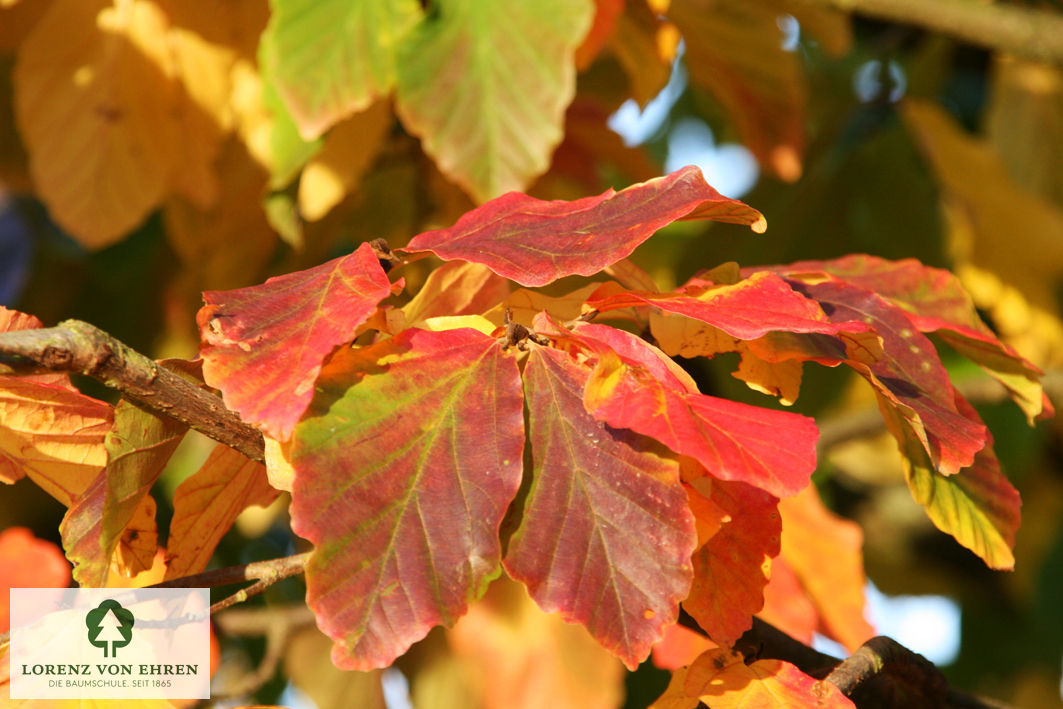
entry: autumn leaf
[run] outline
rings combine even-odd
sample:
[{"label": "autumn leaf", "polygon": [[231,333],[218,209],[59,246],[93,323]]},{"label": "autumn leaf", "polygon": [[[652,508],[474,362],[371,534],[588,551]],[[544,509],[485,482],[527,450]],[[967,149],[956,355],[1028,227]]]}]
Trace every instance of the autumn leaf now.
[{"label": "autumn leaf", "polygon": [[[986,445],[987,430],[978,418],[961,414],[955,403],[955,391],[933,345],[912,323],[901,309],[874,293],[841,281],[829,281],[804,286],[802,290],[829,310],[831,320],[837,322],[867,322],[883,339],[883,357],[869,365],[853,365],[872,385],[878,395],[881,409],[890,409],[892,418],[923,445],[936,470],[948,476],[973,463],[975,454]],[[890,428],[904,449],[908,446],[896,429]]]},{"label": "autumn leaf", "polygon": [[141,498],[130,519],[123,528],[114,551],[112,555],[105,585],[116,575],[125,578],[133,578],[152,569],[157,556],[158,544],[157,503],[149,493]]},{"label": "autumn leaf", "polygon": [[641,0],[631,3],[617,20],[616,30],[608,46],[626,73],[631,97],[644,109],[662,90],[668,83],[681,38],[676,26]]},{"label": "autumn leaf", "polygon": [[574,59],[577,69],[582,71],[590,65],[604,46],[616,28],[619,18],[623,16],[625,9],[625,0],[595,0],[595,11],[592,25],[576,51]]},{"label": "autumn leaf", "polygon": [[367,349],[339,351],[322,371],[308,415],[296,428],[290,459],[295,471],[291,510],[293,530],[316,545],[307,569],[307,600],[323,630],[336,642],[332,660],[343,669],[385,667],[436,624],[452,624],[498,573],[501,548],[497,530],[520,484],[523,441],[523,408],[517,364],[494,339],[468,328],[436,332],[411,329]]},{"label": "autumn leaf", "polygon": [[116,7],[108,0],[56,0],[20,48],[14,79],[19,130],[26,145],[35,186],[53,218],[87,248],[100,248],[114,243],[142,221],[167,193],[171,171],[178,161],[178,93],[166,45],[167,17],[156,4],[147,0],[133,0]]},{"label": "autumn leaf", "polygon": [[252,461],[228,446],[217,444],[200,468],[176,488],[172,502],[174,513],[170,525],[170,539],[167,549],[167,578],[175,578],[198,573],[205,569],[217,544],[245,508],[254,505],[265,506],[271,503],[279,493],[267,483],[265,467],[260,463]]},{"label": "autumn leaf", "polygon": [[761,610],[756,613],[757,617],[769,623],[793,638],[811,646],[816,632],[820,630],[820,616],[818,610],[809,597],[796,574],[783,558],[779,556],[772,560],[769,580],[763,591],[764,604]]},{"label": "autumn leaf", "polygon": [[483,598],[471,604],[468,612],[446,633],[448,644],[468,684],[484,709],[612,709],[620,704],[623,694],[623,667],[614,656],[596,643],[583,629],[565,622],[558,615],[545,613],[537,607],[521,584],[504,577],[491,584]]},{"label": "autumn leaf", "polygon": [[863,536],[859,526],[830,512],[821,501],[814,485],[810,485],[797,496],[781,500],[779,506],[782,523],[781,559],[792,569],[815,606],[820,619],[820,632],[839,642],[852,652],[874,635],[874,629],[865,618],[865,593],[866,579],[863,568],[862,546]]},{"label": "autumn leaf", "polygon": [[422,11],[416,0],[271,0],[271,19],[262,39],[266,70],[274,80],[305,139],[313,140],[342,119],[367,108],[371,103],[390,94],[396,79],[396,50],[408,32],[421,19]]},{"label": "autumn leaf", "polygon": [[86,396],[61,385],[39,383],[30,378],[0,376],[0,481],[10,484],[25,476],[67,507],[89,487],[107,463],[107,453],[103,440],[113,423],[113,408],[108,404]]},{"label": "autumn leaf", "polygon": [[[72,501],[60,527],[67,556],[75,564],[74,577],[83,586],[102,587],[106,580],[108,567],[122,534],[163,469],[188,426],[166,417],[159,416],[138,404],[123,398],[115,408],[114,426],[105,439],[108,460],[106,469],[100,473],[85,492]],[[149,556],[154,553],[154,542]]]},{"label": "autumn leaf", "polygon": [[197,316],[203,342],[204,377],[207,383],[221,390],[227,405],[275,439],[286,440],[313,396],[313,385],[324,359],[337,346],[353,339],[355,329],[375,311],[378,303],[390,293],[390,284],[369,244],[363,244],[353,253],[307,270],[272,278],[262,285],[227,291],[210,291],[203,294],[206,303]]},{"label": "autumn leaf", "polygon": [[817,708],[854,709],[855,705],[833,684],[825,680],[816,680],[786,661],[770,659],[758,660],[747,664],[741,654],[725,649],[715,649],[707,652],[696,660],[687,670],[684,688],[686,695],[696,697],[714,709],[741,709],[755,707],[766,709]]},{"label": "autumn leaf", "polygon": [[[891,431],[901,442],[906,478],[914,499],[925,508],[932,522],[942,531],[953,536],[959,543],[983,559],[990,568],[1008,570],[1014,567],[1013,547],[1020,520],[1021,499],[1019,493],[1002,473],[996,456],[992,449],[992,436],[987,434],[987,446],[977,453],[973,465],[949,476],[937,473],[921,442],[915,439],[910,428],[900,423],[898,413],[889,410],[886,420]],[[972,407],[957,394],[957,406],[968,415],[976,415]]]},{"label": "autumn leaf", "polygon": [[857,254],[829,261],[804,261],[772,269],[778,272],[799,277],[801,273],[814,274],[822,272],[875,293],[898,305],[916,328],[923,332],[934,333],[961,354],[977,364],[1003,384],[1031,422],[1050,413],[1051,405],[1045,396],[1040,381],[1042,371],[998,339],[980,318],[971,297],[954,274],[946,270],[928,267],[913,259],[890,261],[872,256]]},{"label": "autumn leaf", "polygon": [[485,266],[461,261],[445,263],[431,272],[419,291],[403,308],[407,322],[413,324],[431,317],[483,314],[505,299],[509,291],[508,283]]},{"label": "autumn leaf", "polygon": [[447,261],[457,259],[484,264],[498,274],[526,286],[541,286],[567,275],[592,275],[624,258],[660,228],[678,219],[705,219],[749,225],[756,231],[763,231],[766,223],[758,211],[721,195],[704,181],[697,167],[686,167],[672,174],[632,186],[617,193],[611,189],[597,196],[571,201],[543,201],[518,193],[506,194],[463,215],[453,227],[425,232],[413,238],[404,251],[414,253],[428,251]]},{"label": "autumn leaf", "polygon": [[9,527],[0,532],[0,633],[6,633],[10,627],[10,588],[62,588],[68,586],[71,580],[70,566],[59,547],[54,543],[35,537],[30,529],[23,527]]},{"label": "autumn leaf", "polygon": [[380,101],[338,123],[324,137],[321,149],[304,166],[298,185],[298,202],[300,214],[308,220],[316,221],[322,218],[349,194],[354,192],[362,176],[371,165],[393,121],[389,103]]},{"label": "autumn leaf", "polygon": [[768,581],[772,559],[779,554],[781,525],[777,508],[779,499],[762,490],[742,482],[729,482],[702,477],[692,479],[688,492],[694,500],[699,495],[709,499],[728,516],[720,527],[693,555],[694,581],[689,595],[683,602],[683,607],[715,642],[730,645],[752,626],[752,616],[763,607],[763,590]]},{"label": "autumn leaf", "polygon": [[695,459],[717,478],[747,482],[778,496],[792,495],[805,487],[815,466],[815,443],[819,433],[813,421],[803,416],[771,410],[700,394],[692,381],[662,353],[635,336],[608,326],[581,324],[569,335],[597,350],[597,363],[584,392],[584,405],[592,415],[613,427],[627,428],[660,441],[677,453]]},{"label": "autumn leaf", "polygon": [[561,140],[564,112],[575,92],[574,53],[591,25],[594,10],[589,0],[543,0],[535,3],[444,0],[397,46],[397,86],[396,109],[407,131],[422,138],[422,145],[442,172],[481,203],[511,190],[521,190],[549,167],[551,153]]},{"label": "autumn leaf", "polygon": [[519,524],[509,541],[504,563],[510,576],[523,582],[539,606],[547,612],[559,612],[568,622],[581,622],[600,643],[620,657],[633,670],[677,616],[678,602],[688,594],[691,573],[689,558],[697,539],[694,524],[679,480],[677,463],[655,453],[649,441],[624,430],[613,429],[590,416],[583,408],[582,393],[591,370],[557,349],[534,346],[524,371],[533,465],[530,488]]}]

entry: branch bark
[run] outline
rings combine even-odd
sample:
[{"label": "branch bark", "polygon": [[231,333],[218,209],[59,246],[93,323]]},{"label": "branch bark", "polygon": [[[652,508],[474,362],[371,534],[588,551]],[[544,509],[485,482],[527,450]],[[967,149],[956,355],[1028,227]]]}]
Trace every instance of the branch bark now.
[{"label": "branch bark", "polygon": [[154,410],[181,422],[259,462],[264,462],[264,443],[261,433],[241,420],[236,413],[228,409],[220,398],[164,367],[90,324],[76,320],[67,320],[52,328],[22,330],[0,333],[0,374],[22,375],[50,371],[77,373],[89,376]]},{"label": "branch bark", "polygon": [[798,0],[806,5],[827,6],[877,19],[916,26],[954,37],[965,42],[989,49],[1007,51],[1023,57],[1063,65],[1063,17],[1059,13],[1003,3],[986,3],[969,0]]}]

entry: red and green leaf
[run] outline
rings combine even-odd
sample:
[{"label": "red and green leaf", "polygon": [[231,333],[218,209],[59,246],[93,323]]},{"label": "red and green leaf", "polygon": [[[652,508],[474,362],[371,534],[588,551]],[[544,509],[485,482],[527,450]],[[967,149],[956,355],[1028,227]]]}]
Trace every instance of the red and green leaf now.
[{"label": "red and green leaf", "polygon": [[435,625],[452,623],[500,571],[499,525],[520,484],[523,442],[523,403],[517,364],[493,339],[468,328],[438,332],[411,329],[369,348],[340,350],[323,369],[307,417],[296,427],[290,458],[295,471],[291,509],[293,530],[314,543],[315,550],[307,568],[307,601],[322,628],[335,642],[332,660],[343,669],[366,669],[386,666]]},{"label": "red and green leaf", "polygon": [[679,602],[690,591],[690,555],[696,544],[695,525],[679,480],[677,463],[654,452],[651,442],[630,432],[609,427],[584,411],[583,392],[591,370],[568,354],[552,348],[534,347],[524,371],[533,465],[531,485],[518,527],[510,539],[504,565],[511,576],[523,582],[543,611],[560,612],[566,620],[583,624],[599,642],[615,653],[632,669],[646,657],[666,626],[676,620]]},{"label": "red and green leaf", "polygon": [[432,252],[444,260],[459,259],[485,265],[498,274],[526,286],[541,286],[568,275],[592,275],[623,259],[660,228],[678,219],[707,219],[749,225],[756,231],[763,231],[766,223],[760,213],[740,202],[725,197],[707,184],[696,167],[687,167],[668,175],[626,188],[620,192],[607,191],[597,196],[571,201],[543,201],[518,193],[508,193],[463,215],[453,227],[425,232],[413,238],[404,250],[411,253]]},{"label": "red and green leaf", "polygon": [[287,440],[313,396],[314,383],[323,362],[335,347],[353,339],[356,329],[374,313],[379,302],[389,294],[391,286],[370,244],[363,244],[353,253],[310,269],[272,278],[261,285],[227,291],[209,291],[203,294],[206,303],[197,316],[203,342],[204,378],[208,384],[222,391],[226,405],[277,440]]}]

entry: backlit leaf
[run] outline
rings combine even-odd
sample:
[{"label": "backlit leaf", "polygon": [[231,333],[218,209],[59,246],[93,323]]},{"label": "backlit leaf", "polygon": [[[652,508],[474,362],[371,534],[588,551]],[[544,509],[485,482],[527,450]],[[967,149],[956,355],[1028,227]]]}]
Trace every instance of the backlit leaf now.
[{"label": "backlit leaf", "polygon": [[551,153],[561,140],[564,112],[575,92],[574,52],[591,26],[594,5],[588,0],[541,0],[532,4],[514,1],[440,0],[431,14],[414,27],[398,47],[396,109],[408,131],[421,137],[424,148],[444,174],[460,185],[478,201],[485,201],[511,190],[521,190],[549,167]]},{"label": "backlit leaf", "polygon": [[526,286],[541,286],[567,275],[592,275],[625,257],[660,228],[678,219],[705,219],[749,225],[756,231],[763,231],[766,224],[761,214],[740,202],[722,196],[705,182],[697,167],[687,167],[669,175],[632,186],[618,192],[608,190],[600,195],[572,201],[543,201],[518,193],[508,193],[463,215],[453,227],[425,232],[413,238],[404,250],[412,253],[430,251],[445,260],[459,259],[484,264],[498,274]]},{"label": "backlit leaf", "polygon": [[900,306],[916,328],[923,332],[935,333],[956,350],[980,366],[1004,385],[1031,422],[1050,410],[1051,406],[1045,397],[1040,382],[1042,371],[999,340],[980,318],[970,296],[955,275],[946,270],[928,267],[913,259],[890,261],[872,256],[857,254],[829,261],[805,261],[792,264],[773,270],[789,274],[825,272],[843,280],[871,291]]},{"label": "backlit leaf", "polygon": [[469,610],[447,633],[448,644],[460,667],[467,683],[478,697],[477,706],[487,709],[613,709],[622,703],[625,672],[617,659],[593,640],[582,628],[565,622],[558,615],[545,613],[537,607],[521,584],[504,577],[491,584],[483,598],[470,605]]},{"label": "backlit leaf", "polygon": [[[148,409],[123,398],[115,408],[114,426],[105,439],[108,460],[106,469],[98,475],[89,488],[72,502],[60,526],[67,557],[75,564],[74,576],[82,586],[101,587],[106,582],[108,565],[123,532],[169,459],[187,428],[185,424],[154,414]],[[151,556],[156,544],[151,544]]]},{"label": "backlit leaf", "polygon": [[177,487],[172,502],[174,513],[170,526],[166,578],[174,578],[197,573],[205,569],[217,544],[245,508],[253,505],[266,506],[277,497],[278,491],[271,487],[266,478],[265,466],[249,459],[228,446],[218,443],[200,468]]},{"label": "backlit leaf", "polygon": [[369,348],[340,350],[323,369],[308,416],[297,426],[289,459],[295,470],[291,509],[293,530],[316,545],[307,569],[307,602],[317,616],[319,627],[336,641],[332,660],[343,669],[366,669],[386,666],[435,625],[453,623],[499,572],[499,525],[520,484],[523,441],[523,408],[517,364],[492,338],[468,329],[433,332],[411,329]]},{"label": "backlit leaf", "polygon": [[726,649],[709,650],[694,662],[686,672],[685,691],[689,696],[695,696],[714,709],[746,709],[750,707],[761,709],[827,708],[838,709],[855,709],[853,702],[840,692],[837,686],[825,680],[817,680],[805,674],[792,664],[781,660],[765,659],[746,664],[741,655]]},{"label": "backlit leaf", "polygon": [[304,167],[299,181],[298,200],[300,214],[310,221],[319,220],[357,188],[362,176],[372,163],[393,121],[389,104],[385,101],[380,101],[338,123],[324,137],[321,150],[312,157]]},{"label": "backlit leaf", "polygon": [[523,582],[539,606],[547,612],[560,612],[567,621],[582,623],[600,643],[620,657],[633,670],[676,617],[679,601],[687,595],[691,578],[690,555],[696,542],[695,528],[678,475],[678,464],[653,452],[648,441],[627,431],[614,429],[594,419],[583,409],[583,389],[591,371],[563,351],[535,346],[524,371],[533,465],[530,489],[517,530],[510,539],[504,563],[509,575]]},{"label": "backlit leaf", "polygon": [[727,514],[729,518],[711,538],[693,554],[694,580],[689,597],[683,601],[683,607],[716,643],[731,644],[752,626],[752,616],[763,607],[763,590],[768,581],[772,559],[779,554],[781,525],[777,508],[779,499],[757,488],[740,482],[729,482],[702,477],[691,481],[691,496],[704,495]]},{"label": "backlit leaf", "polygon": [[422,15],[419,3],[413,0],[271,0],[272,16],[262,39],[267,72],[271,75],[305,138],[314,140],[342,118],[363,110],[376,100],[388,96],[394,84],[396,72],[396,47]]},{"label": "backlit leaf", "polygon": [[509,286],[506,281],[481,264],[457,261],[446,263],[432,271],[418,293],[403,308],[407,321],[412,324],[431,317],[476,314],[484,314],[503,300],[509,292]]},{"label": "backlit leaf", "polygon": [[116,6],[109,0],[56,0],[20,49],[14,76],[18,125],[30,156],[33,180],[53,219],[88,248],[100,248],[115,242],[140,223],[165,195],[178,155],[178,94],[166,41],[167,19],[158,6],[148,0],[135,0]]},{"label": "backlit leaf", "polygon": [[[976,455],[973,465],[949,476],[943,476],[935,471],[925,450],[912,434],[910,429],[902,424],[897,413],[890,411],[885,420],[896,438],[898,429],[903,433],[902,448],[907,482],[915,500],[924,507],[933,524],[983,559],[990,568],[1009,570],[1014,567],[1013,547],[1020,520],[1021,499],[1018,492],[1003,474],[992,447],[992,437],[988,436],[987,446]],[[957,395],[957,404],[961,410],[974,415],[973,407]]]},{"label": "backlit leaf", "polygon": [[582,71],[591,64],[616,28],[618,20],[623,14],[625,9],[625,0],[595,0],[595,10],[593,22],[590,29],[575,53],[575,61],[577,68]]},{"label": "backlit leaf", "polygon": [[813,643],[815,633],[820,629],[820,614],[807,594],[795,572],[787,563],[783,557],[779,556],[772,560],[769,582],[763,589],[764,607],[755,615],[792,637],[808,645]]},{"label": "backlit leaf", "polygon": [[[987,429],[977,418],[965,415],[956,409],[954,389],[933,345],[912,323],[901,309],[874,293],[840,281],[828,281],[802,287],[804,292],[822,304],[835,322],[854,321],[869,323],[883,339],[883,357],[869,365],[853,366],[872,384],[879,396],[880,408],[894,410],[893,420],[899,423],[919,441],[930,455],[934,468],[945,475],[950,475],[973,463],[975,454],[987,445]],[[898,431],[890,427],[903,449],[907,450],[907,441],[901,441]]]},{"label": "backlit leaf", "polygon": [[640,0],[628,4],[625,12],[617,19],[617,27],[609,46],[627,75],[632,98],[643,108],[666,86],[670,77],[681,37],[676,26]]},{"label": "backlit leaf", "polygon": [[11,484],[25,475],[67,507],[88,488],[107,464],[107,452],[104,446],[104,439],[113,423],[113,407],[106,403],[83,395],[65,386],[35,382],[31,378],[0,376],[0,480]]},{"label": "backlit leaf", "polygon": [[279,440],[286,440],[313,396],[313,385],[324,359],[335,347],[353,339],[356,328],[375,311],[378,303],[390,293],[390,285],[371,247],[364,243],[353,253],[310,269],[272,278],[261,285],[227,291],[204,292],[205,305],[197,316],[203,342],[204,377],[207,383],[221,390],[226,404],[243,418]]},{"label": "backlit leaf", "polygon": [[144,495],[141,499],[128,523],[124,527],[112,556],[108,574],[108,583],[115,574],[124,578],[134,578],[143,573],[152,569],[159,551],[158,546],[157,504],[151,495]]},{"label": "backlit leaf", "polygon": [[814,486],[810,485],[797,496],[779,501],[779,509],[782,519],[781,557],[795,573],[814,603],[820,617],[821,632],[842,644],[851,652],[873,636],[875,631],[865,618],[865,578],[862,553],[863,534],[857,524],[833,514],[824,506]]}]

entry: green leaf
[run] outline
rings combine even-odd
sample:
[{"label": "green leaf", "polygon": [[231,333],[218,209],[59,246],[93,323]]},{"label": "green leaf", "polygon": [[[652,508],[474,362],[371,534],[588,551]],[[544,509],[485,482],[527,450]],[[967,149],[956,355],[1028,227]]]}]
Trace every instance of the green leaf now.
[{"label": "green leaf", "polygon": [[272,17],[262,38],[262,64],[275,83],[305,140],[315,139],[341,119],[366,108],[376,99],[389,94],[395,82],[395,52],[397,44],[423,14],[417,0],[271,0]]},{"label": "green leaf", "polygon": [[574,52],[591,25],[594,4],[586,0],[540,0],[536,2],[463,0],[441,0],[433,5],[435,11],[409,33],[398,49],[397,112],[408,130],[422,138],[425,151],[432,156],[442,172],[482,202],[512,190],[520,190],[548,168],[552,152],[562,139],[564,112],[575,93]]},{"label": "green leaf", "polygon": [[336,642],[332,659],[341,668],[363,670],[387,666],[437,624],[451,624],[499,573],[501,549],[498,532],[504,515],[520,484],[524,436],[522,396],[517,362],[493,339],[469,328],[437,332],[408,329],[392,339],[359,350],[341,349],[323,369],[307,416],[295,429],[291,458],[295,473],[292,494],[292,528],[316,546],[306,572],[308,604],[316,614],[319,627]]}]

